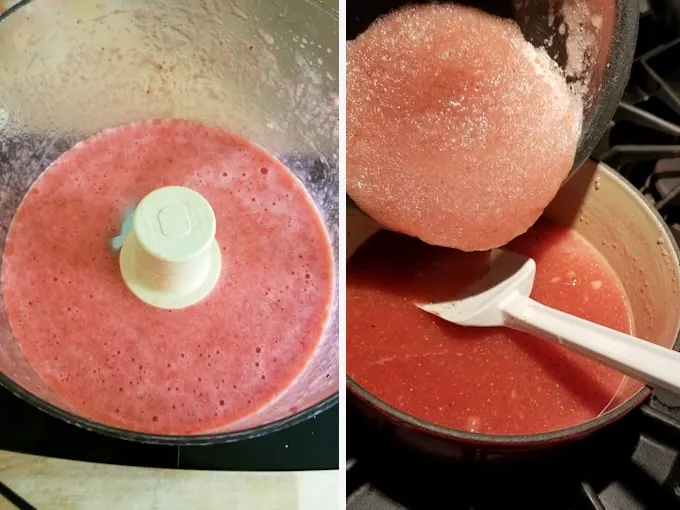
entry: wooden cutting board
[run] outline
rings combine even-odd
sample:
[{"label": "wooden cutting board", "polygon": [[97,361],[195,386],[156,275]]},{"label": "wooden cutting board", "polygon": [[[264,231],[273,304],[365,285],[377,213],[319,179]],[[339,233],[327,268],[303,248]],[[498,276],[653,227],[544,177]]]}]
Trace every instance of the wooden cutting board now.
[{"label": "wooden cutting board", "polygon": [[[225,510],[330,510],[339,508],[338,489],[339,478],[338,471],[280,472],[224,472],[143,468],[90,463],[50,458],[0,451],[0,481],[37,509],[166,510],[218,509]],[[0,510],[15,508],[0,496]]]}]

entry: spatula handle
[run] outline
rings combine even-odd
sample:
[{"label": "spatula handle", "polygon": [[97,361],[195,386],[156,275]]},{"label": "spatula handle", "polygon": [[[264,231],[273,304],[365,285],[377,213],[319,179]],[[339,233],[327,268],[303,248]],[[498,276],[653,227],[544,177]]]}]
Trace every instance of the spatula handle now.
[{"label": "spatula handle", "polygon": [[672,350],[565,313],[548,307],[518,293],[505,300],[501,305],[507,327],[530,333],[542,338],[552,341],[652,386],[662,388],[680,395],[680,353]]}]

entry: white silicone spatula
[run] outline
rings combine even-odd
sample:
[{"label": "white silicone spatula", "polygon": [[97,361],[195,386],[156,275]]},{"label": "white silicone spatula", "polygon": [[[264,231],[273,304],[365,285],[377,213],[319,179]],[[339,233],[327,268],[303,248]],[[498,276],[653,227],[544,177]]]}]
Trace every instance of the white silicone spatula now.
[{"label": "white silicone spatula", "polygon": [[417,305],[422,309],[452,323],[466,326],[487,327],[503,326],[529,333],[561,345],[643,382],[680,394],[680,353],[545,306],[529,298],[534,283],[536,264],[534,260],[505,250],[493,250],[491,256],[490,270],[487,275],[465,292],[464,296],[454,301]]}]

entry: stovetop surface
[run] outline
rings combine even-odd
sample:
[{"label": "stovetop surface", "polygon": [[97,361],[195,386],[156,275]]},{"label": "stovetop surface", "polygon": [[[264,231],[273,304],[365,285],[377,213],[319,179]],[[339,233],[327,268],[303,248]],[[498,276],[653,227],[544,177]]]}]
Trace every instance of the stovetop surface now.
[{"label": "stovetop surface", "polygon": [[380,510],[444,508],[473,510],[515,508],[526,509],[577,510],[584,509],[607,510],[669,509],[680,508],[680,422],[670,418],[675,411],[654,397],[650,401],[623,419],[589,438],[560,449],[554,448],[535,458],[522,457],[504,462],[491,462],[481,459],[452,463],[409,451],[372,429],[350,407],[348,411],[347,442],[347,508],[354,510]]}]

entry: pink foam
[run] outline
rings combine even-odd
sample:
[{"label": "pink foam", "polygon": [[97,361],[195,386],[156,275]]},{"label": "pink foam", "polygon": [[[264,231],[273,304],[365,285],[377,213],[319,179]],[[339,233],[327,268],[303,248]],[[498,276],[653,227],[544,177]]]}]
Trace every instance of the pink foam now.
[{"label": "pink foam", "polygon": [[[13,221],[3,258],[2,289],[8,320],[26,358],[55,393],[80,414],[111,425],[144,432],[183,434],[223,429],[256,413],[296,379],[320,342],[332,302],[332,258],[329,240],[318,211],[301,183],[277,160],[252,144],[223,130],[183,121],[151,121],[109,130],[81,143],[63,155],[40,178],[25,197]],[[217,219],[217,240],[222,249],[223,272],[216,288],[203,302],[182,310],[166,311],[145,305],[130,293],[120,277],[117,256],[109,251],[108,240],[117,234],[125,210],[155,188],[165,185],[182,185],[198,190],[212,205]]]}]

